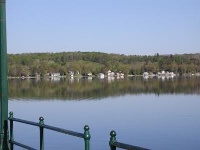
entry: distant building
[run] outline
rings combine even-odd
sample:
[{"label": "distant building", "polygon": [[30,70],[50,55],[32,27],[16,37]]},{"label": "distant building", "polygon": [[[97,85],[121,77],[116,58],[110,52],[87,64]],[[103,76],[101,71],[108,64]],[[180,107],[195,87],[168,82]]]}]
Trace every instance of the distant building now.
[{"label": "distant building", "polygon": [[101,80],[102,79],[106,76],[102,73],[99,73],[98,76]]},{"label": "distant building", "polygon": [[149,76],[149,73],[148,72],[144,72],[143,75],[144,76]]},{"label": "distant building", "polygon": [[110,70],[107,71],[107,76],[114,76],[116,74]]},{"label": "distant building", "polygon": [[88,76],[92,76],[92,75],[91,71],[89,74],[88,72]]},{"label": "distant building", "polygon": [[73,77],[74,76],[74,72],[73,71],[69,71],[68,73],[70,77]]},{"label": "distant building", "polygon": [[53,77],[59,77],[60,75],[60,73],[50,73],[50,76]]}]

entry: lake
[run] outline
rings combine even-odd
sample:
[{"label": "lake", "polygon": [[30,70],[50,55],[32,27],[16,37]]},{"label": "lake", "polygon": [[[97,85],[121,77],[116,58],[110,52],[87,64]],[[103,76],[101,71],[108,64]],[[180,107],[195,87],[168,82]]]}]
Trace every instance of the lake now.
[{"label": "lake", "polygon": [[[184,150],[189,149],[196,150],[200,149],[200,83],[200,77],[188,77],[164,78],[160,79],[156,78],[145,79],[141,77],[131,77],[133,78],[116,79],[112,78],[106,79],[87,78],[45,79],[24,79],[12,79],[8,80],[9,92],[9,111],[14,111],[14,117],[28,120],[38,122],[41,115],[45,118],[43,123],[79,132],[83,132],[84,125],[90,125],[91,143],[91,150],[109,150],[109,145],[110,131],[114,129],[117,133],[117,140],[129,144],[156,150],[165,149],[175,150],[179,149]],[[45,149],[50,150],[58,149],[62,150],[66,149],[75,150],[84,148],[84,143],[82,139],[65,135],[51,131],[45,130]],[[15,123],[14,126],[14,136],[15,140],[39,149],[39,129],[31,126]],[[14,150],[22,149],[16,146]]]}]

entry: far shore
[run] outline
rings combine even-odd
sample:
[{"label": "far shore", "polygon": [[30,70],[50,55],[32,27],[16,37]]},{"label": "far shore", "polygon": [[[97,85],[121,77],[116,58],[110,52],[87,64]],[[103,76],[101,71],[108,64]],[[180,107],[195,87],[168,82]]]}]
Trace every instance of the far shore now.
[{"label": "far shore", "polygon": [[[99,77],[94,75],[90,76],[84,76],[80,75],[71,77],[71,76],[66,75],[64,76],[54,76],[56,77],[48,76],[36,76],[38,77],[31,76],[25,77],[27,76],[15,77],[8,76],[8,79],[45,79],[60,78],[99,78]],[[123,77],[111,76],[106,76],[103,78],[117,78],[132,77],[147,77],[151,78],[156,77],[161,77],[163,76],[154,75],[150,75],[146,76],[142,75],[124,75]],[[176,75],[176,76],[191,77],[193,76],[198,77],[200,76],[200,73],[196,73],[194,74],[190,74]],[[165,77],[164,75],[163,77]]]}]

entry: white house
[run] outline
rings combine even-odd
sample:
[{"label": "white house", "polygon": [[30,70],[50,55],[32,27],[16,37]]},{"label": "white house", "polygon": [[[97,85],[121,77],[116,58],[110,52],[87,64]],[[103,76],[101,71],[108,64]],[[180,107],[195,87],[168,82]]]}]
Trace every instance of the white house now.
[{"label": "white house", "polygon": [[51,75],[50,73],[51,77],[59,77],[60,75],[60,73],[51,73]]},{"label": "white house", "polygon": [[150,74],[148,72],[144,72],[143,75],[144,76],[148,76]]},{"label": "white house", "polygon": [[101,80],[102,79],[106,76],[102,73],[99,73],[98,76]]}]

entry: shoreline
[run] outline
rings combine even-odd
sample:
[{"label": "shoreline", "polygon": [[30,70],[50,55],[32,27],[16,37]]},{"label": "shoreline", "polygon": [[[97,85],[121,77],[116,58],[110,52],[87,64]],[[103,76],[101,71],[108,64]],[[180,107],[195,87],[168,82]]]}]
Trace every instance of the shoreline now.
[{"label": "shoreline", "polygon": [[[140,77],[149,78],[147,77],[151,78],[158,77],[156,78],[163,77],[172,77],[170,78],[177,77],[199,77],[200,75],[200,73],[197,73],[193,74],[189,74],[177,75],[173,76],[159,75],[144,75],[146,76],[142,75],[132,75],[116,76],[106,76],[103,78],[119,78],[123,79],[125,77]],[[99,77],[94,75],[92,76],[69,76],[65,75],[67,76],[54,76],[56,77],[49,76],[33,77],[29,76],[29,77],[24,76],[20,77],[10,77],[9,75],[8,79],[46,79],[61,78],[97,78],[102,79]]]}]

